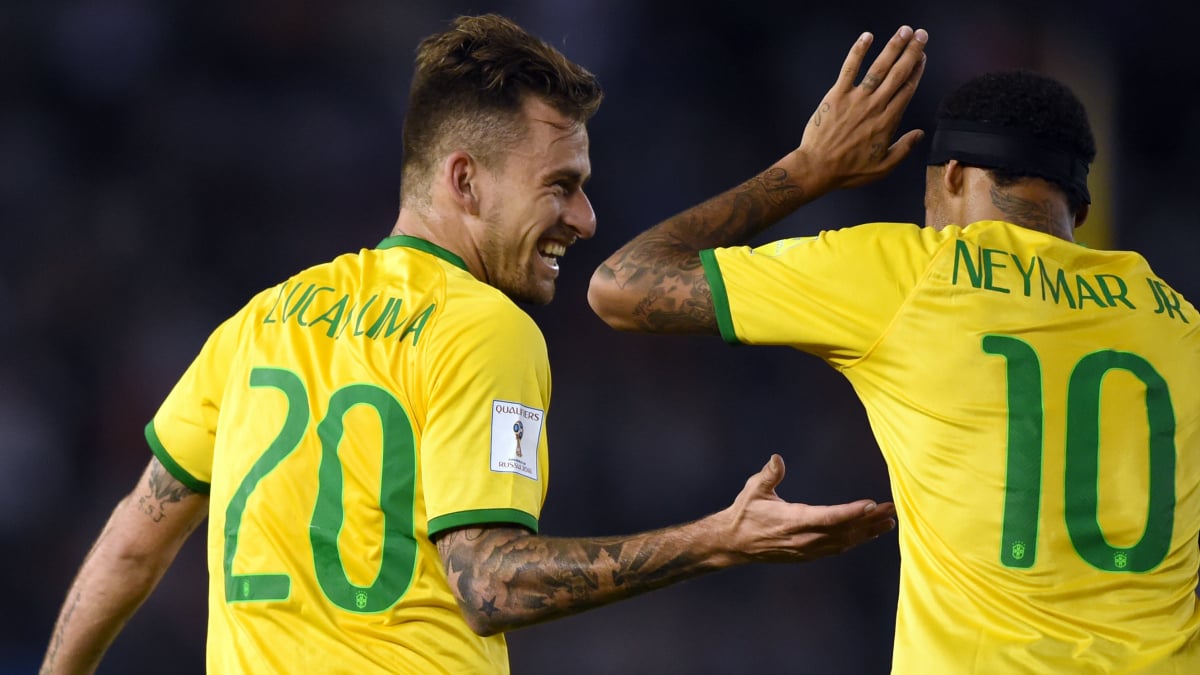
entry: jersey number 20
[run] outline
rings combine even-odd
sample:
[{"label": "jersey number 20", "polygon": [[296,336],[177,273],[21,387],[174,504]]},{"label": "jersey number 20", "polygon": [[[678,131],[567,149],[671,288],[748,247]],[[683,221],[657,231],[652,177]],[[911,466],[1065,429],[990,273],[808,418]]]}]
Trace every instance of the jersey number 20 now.
[{"label": "jersey number 20", "polygon": [[[389,609],[404,593],[411,582],[416,554],[412,513],[415,459],[411,423],[399,402],[387,391],[371,384],[353,384],[337,390],[329,399],[326,416],[316,427],[321,446],[317,497],[308,529],[317,581],[325,595],[335,605],[350,612],[371,613]],[[344,416],[353,406],[367,405],[379,415],[382,433],[382,472],[379,503],[384,516],[382,557],[376,579],[370,586],[355,585],[346,574],[337,539],[345,518],[343,498],[343,471],[338,452],[344,433]],[[247,502],[262,478],[268,474],[296,448],[309,427],[309,394],[297,374],[279,368],[256,368],[251,371],[250,387],[275,387],[287,397],[288,409],[282,429],[243,479],[226,509],[224,557],[225,596],[227,602],[284,600],[289,596],[291,579],[287,573],[233,574],[233,561],[237,550],[239,529]]]}]

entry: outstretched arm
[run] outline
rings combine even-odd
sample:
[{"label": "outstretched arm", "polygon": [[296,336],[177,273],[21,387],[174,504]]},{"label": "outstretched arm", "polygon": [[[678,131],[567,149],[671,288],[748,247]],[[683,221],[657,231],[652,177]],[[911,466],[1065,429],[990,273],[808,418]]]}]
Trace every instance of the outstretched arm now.
[{"label": "outstretched arm", "polygon": [[41,675],[94,672],[105,652],[129,619],[157,584],[186,539],[207,515],[208,497],[194,492],[171,476],[155,457],[150,462],[133,491],[119,503],[85,559],[69,591],[59,616],[40,671]]},{"label": "outstretched arm", "polygon": [[805,204],[833,190],[863,185],[890,173],[924,135],[920,130],[911,130],[892,142],[902,116],[924,72],[926,32],[904,26],[892,37],[858,84],[854,84],[873,38],[866,32],[853,44],[836,81],[807,123],[800,146],[757,176],[732,189],[664,221],[635,237],[601,264],[592,277],[587,299],[595,312],[613,328],[665,333],[714,333],[718,332],[710,290],[700,263],[699,250],[743,243]]},{"label": "outstretched arm", "polygon": [[450,531],[436,541],[450,584],[469,625],[480,635],[489,635],[588,610],[727,567],[754,562],[802,562],[842,552],[894,528],[894,506],[865,500],[834,506],[814,506],[784,501],[774,493],[784,474],[783,459],[774,454],[764,468],[750,478],[730,508],[690,523],[634,535],[593,538],[553,538],[534,535],[515,527],[473,527]]}]

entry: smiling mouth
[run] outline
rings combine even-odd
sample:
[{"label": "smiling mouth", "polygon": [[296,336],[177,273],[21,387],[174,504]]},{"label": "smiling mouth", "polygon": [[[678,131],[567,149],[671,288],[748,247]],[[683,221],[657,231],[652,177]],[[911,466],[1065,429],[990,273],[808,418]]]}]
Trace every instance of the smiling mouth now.
[{"label": "smiling mouth", "polygon": [[553,241],[547,241],[540,244],[538,248],[538,252],[544,263],[553,270],[558,270],[558,259],[566,252],[567,246],[561,243]]}]

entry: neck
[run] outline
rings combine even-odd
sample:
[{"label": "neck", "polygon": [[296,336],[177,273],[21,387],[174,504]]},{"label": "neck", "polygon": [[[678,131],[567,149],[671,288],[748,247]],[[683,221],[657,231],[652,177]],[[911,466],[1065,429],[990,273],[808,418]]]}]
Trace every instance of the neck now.
[{"label": "neck", "polygon": [[483,272],[484,267],[476,249],[466,238],[467,229],[464,224],[449,222],[435,213],[430,214],[418,213],[402,207],[390,235],[406,235],[420,238],[437,245],[457,255],[462,259],[473,276],[482,281],[487,281]]},{"label": "neck", "polygon": [[1061,197],[1049,194],[1043,189],[1021,189],[1015,186],[1001,187],[992,185],[989,191],[989,202],[994,215],[989,219],[1002,220],[1033,230],[1050,234],[1068,241],[1073,241],[1074,219]]},{"label": "neck", "polygon": [[957,216],[957,221],[963,225],[984,220],[994,220],[1007,222],[1029,229],[1050,234],[1068,241],[1074,241],[1075,214],[1070,211],[1065,198],[1059,190],[1049,183],[1035,178],[1025,179],[1003,186],[997,184],[986,170],[967,166],[961,175],[962,184],[959,199],[953,200],[958,203],[951,207],[950,215]]}]

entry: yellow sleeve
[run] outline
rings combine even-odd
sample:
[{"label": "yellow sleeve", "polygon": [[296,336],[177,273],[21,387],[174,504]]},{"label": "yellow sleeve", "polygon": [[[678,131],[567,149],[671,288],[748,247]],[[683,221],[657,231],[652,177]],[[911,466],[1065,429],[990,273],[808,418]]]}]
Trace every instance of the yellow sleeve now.
[{"label": "yellow sleeve", "polygon": [[154,417],[146,426],[145,435],[153,453],[174,477],[195,491],[207,494],[211,483],[213,451],[221,405],[233,357],[236,351],[240,321],[237,315],[223,322],[209,337],[199,353],[165,399]]},{"label": "yellow sleeve", "polygon": [[702,251],[701,257],[712,292],[721,335],[729,343],[787,345],[814,354],[841,367],[868,353],[924,273],[937,246],[936,236],[911,224],[875,223],[821,233],[817,236],[780,240],[757,247],[731,247]]},{"label": "yellow sleeve", "polygon": [[430,534],[459,526],[498,522],[518,524],[536,532],[547,483],[548,461],[545,421],[550,399],[550,371],[544,338],[531,317],[499,295],[457,304],[455,313],[440,318],[434,349],[428,354],[429,389],[428,410],[420,448],[421,470]]}]

